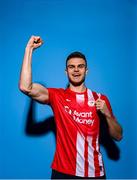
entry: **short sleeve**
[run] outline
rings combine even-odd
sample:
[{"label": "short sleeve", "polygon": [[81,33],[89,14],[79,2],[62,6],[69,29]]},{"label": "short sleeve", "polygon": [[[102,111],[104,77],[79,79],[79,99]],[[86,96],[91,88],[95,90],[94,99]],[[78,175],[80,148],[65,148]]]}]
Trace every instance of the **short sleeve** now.
[{"label": "short sleeve", "polygon": [[105,100],[107,107],[108,108],[110,112],[112,117],[114,117],[114,116],[110,102],[107,96],[103,95],[101,97],[102,100]]},{"label": "short sleeve", "polygon": [[57,89],[55,88],[46,88],[48,89],[48,93],[49,97],[47,104],[50,105],[54,102],[54,98],[57,92]]}]

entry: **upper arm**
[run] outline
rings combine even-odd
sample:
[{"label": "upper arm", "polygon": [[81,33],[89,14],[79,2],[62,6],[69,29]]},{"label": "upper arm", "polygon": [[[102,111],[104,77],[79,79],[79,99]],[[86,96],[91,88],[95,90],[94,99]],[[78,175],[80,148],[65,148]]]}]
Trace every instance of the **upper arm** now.
[{"label": "upper arm", "polygon": [[26,94],[29,96],[40,103],[45,104],[47,104],[49,100],[49,96],[48,89],[42,85],[37,83],[32,83],[31,90]]}]

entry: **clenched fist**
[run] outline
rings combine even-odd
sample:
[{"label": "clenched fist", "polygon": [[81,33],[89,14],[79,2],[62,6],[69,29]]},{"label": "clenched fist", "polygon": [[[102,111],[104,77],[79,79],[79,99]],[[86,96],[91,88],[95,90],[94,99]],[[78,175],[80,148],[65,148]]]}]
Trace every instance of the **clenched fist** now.
[{"label": "clenched fist", "polygon": [[35,49],[39,47],[43,44],[43,42],[40,36],[31,36],[31,37],[28,42],[27,44],[27,48],[30,48]]},{"label": "clenched fist", "polygon": [[98,98],[95,103],[97,110],[100,110],[105,116],[110,117],[111,117],[111,114],[106,104],[105,100],[101,100],[103,99]]}]

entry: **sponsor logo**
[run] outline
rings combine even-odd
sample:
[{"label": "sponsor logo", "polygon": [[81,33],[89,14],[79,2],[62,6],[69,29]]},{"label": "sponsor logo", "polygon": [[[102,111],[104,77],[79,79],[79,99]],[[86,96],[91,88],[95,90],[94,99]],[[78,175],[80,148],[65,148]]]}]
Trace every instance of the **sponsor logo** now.
[{"label": "sponsor logo", "polygon": [[88,106],[92,106],[91,107],[95,105],[95,101],[93,100],[89,101],[88,102]]},{"label": "sponsor logo", "polygon": [[64,106],[66,112],[72,116],[73,120],[81,124],[87,124],[93,126],[94,122],[94,119],[92,117],[92,112],[91,111],[89,112],[78,112],[75,110],[71,110],[68,106]]}]

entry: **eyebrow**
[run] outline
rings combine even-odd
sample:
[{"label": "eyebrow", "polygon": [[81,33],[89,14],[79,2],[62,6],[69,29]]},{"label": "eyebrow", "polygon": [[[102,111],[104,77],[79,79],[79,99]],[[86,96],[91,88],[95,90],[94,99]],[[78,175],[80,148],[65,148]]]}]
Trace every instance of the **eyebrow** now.
[{"label": "eyebrow", "polygon": [[76,65],[72,64],[68,64],[67,67],[70,66],[78,66],[82,65],[86,66],[86,64],[82,64],[84,63]]}]

